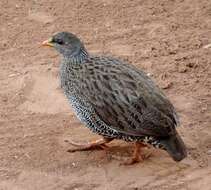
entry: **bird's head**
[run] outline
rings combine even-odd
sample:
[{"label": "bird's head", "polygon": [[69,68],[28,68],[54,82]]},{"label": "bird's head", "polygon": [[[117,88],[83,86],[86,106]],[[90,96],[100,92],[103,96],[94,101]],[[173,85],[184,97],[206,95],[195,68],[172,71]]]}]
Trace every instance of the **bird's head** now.
[{"label": "bird's head", "polygon": [[71,33],[67,32],[61,32],[54,35],[50,38],[42,43],[43,46],[53,47],[60,53],[65,57],[72,57],[76,56],[80,53],[81,49],[85,49],[84,48],[83,44],[77,36]]}]

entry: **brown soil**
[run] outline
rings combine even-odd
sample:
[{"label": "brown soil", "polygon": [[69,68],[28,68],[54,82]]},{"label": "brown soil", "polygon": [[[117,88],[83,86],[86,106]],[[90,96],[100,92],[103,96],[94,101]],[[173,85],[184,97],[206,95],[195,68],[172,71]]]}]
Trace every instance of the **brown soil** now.
[{"label": "brown soil", "polygon": [[[211,190],[211,63],[211,48],[202,48],[211,42],[211,0],[205,0],[108,0],[73,0],[69,1],[43,0],[0,0],[0,7],[0,112],[0,190],[111,190],[115,189],[122,190],[177,190]],[[130,166],[119,166],[120,161],[113,157],[125,158],[131,154],[131,145],[121,141],[112,142],[109,151],[93,151],[70,153],[66,152],[69,146],[63,141],[66,139],[87,140],[95,138],[76,118],[70,108],[59,87],[58,70],[59,57],[55,51],[39,47],[41,42],[57,31],[70,31],[79,35],[84,41],[90,52],[110,54],[128,60],[151,75],[175,105],[181,117],[182,126],[178,129],[187,145],[189,153],[188,158],[179,163],[175,163],[164,151],[151,149],[152,154],[150,158],[142,163]]]}]

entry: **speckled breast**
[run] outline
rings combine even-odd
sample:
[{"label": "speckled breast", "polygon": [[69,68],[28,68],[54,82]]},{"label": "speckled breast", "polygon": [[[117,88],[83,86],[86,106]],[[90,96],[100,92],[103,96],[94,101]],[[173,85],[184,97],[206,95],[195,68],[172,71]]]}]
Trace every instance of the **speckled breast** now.
[{"label": "speckled breast", "polygon": [[71,105],[80,121],[82,121],[91,131],[100,135],[106,136],[109,137],[117,138],[117,137],[119,133],[115,130],[112,129],[107,125],[99,118],[90,104],[85,100],[76,95],[70,95],[66,93],[65,93]]}]

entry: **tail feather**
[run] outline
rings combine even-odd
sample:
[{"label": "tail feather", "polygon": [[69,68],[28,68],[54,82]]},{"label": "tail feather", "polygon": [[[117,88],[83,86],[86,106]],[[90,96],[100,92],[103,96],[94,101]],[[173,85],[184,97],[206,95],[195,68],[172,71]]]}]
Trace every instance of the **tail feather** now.
[{"label": "tail feather", "polygon": [[168,138],[163,139],[160,141],[161,143],[164,147],[164,148],[175,161],[180,161],[186,157],[187,155],[187,151],[185,145],[183,141],[177,132],[175,133],[177,134],[168,137]]}]

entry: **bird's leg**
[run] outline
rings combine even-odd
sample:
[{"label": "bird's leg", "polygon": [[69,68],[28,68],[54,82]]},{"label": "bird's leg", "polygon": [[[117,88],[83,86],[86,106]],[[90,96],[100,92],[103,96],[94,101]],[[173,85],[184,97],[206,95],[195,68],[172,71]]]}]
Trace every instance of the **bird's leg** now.
[{"label": "bird's leg", "polygon": [[141,149],[147,146],[139,142],[136,142],[135,145],[133,154],[131,158],[120,164],[123,165],[131,165],[135,163],[143,161],[144,158],[141,154]]},{"label": "bird's leg", "polygon": [[105,144],[108,143],[114,139],[110,138],[103,137],[103,138],[90,142],[86,143],[80,143],[68,140],[64,141],[67,142],[72,145],[76,147],[76,148],[69,149],[68,152],[84,151],[87,150],[99,148],[103,149],[107,149],[109,147]]}]

